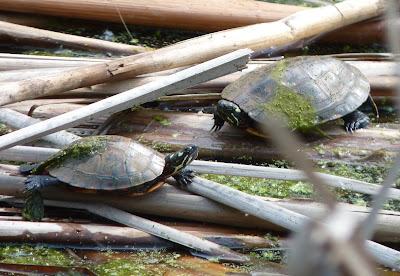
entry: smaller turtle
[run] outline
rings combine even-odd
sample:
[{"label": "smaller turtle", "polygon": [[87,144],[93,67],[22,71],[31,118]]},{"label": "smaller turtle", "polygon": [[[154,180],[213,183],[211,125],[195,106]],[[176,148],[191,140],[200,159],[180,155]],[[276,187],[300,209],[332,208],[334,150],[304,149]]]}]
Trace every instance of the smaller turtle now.
[{"label": "smaller turtle", "polygon": [[367,126],[371,119],[366,115],[356,109],[367,100],[372,106],[374,111],[378,116],[378,111],[370,95],[370,86],[364,75],[356,68],[335,58],[319,56],[302,56],[282,60],[259,68],[244,75],[226,87],[222,92],[222,100],[220,100],[214,113],[214,126],[215,132],[221,129],[225,121],[235,126],[243,128],[253,134],[264,137],[266,136],[259,132],[259,126],[272,117],[279,117],[289,128],[305,131],[319,124],[332,120],[344,118],[346,131],[353,131]]},{"label": "smaller turtle", "polygon": [[19,170],[23,173],[31,173],[25,181],[25,187],[30,193],[27,200],[26,216],[31,220],[40,220],[42,216],[35,214],[36,210],[43,208],[37,203],[41,201],[37,191],[41,188],[50,185],[66,184],[79,192],[111,192],[123,194],[130,196],[142,195],[151,192],[163,185],[168,177],[173,176],[182,187],[191,183],[192,173],[183,169],[198,156],[198,148],[194,145],[189,145],[174,153],[165,156],[129,138],[109,135],[110,136],[93,136],[80,139],[72,143],[39,165],[29,166],[22,166]]}]

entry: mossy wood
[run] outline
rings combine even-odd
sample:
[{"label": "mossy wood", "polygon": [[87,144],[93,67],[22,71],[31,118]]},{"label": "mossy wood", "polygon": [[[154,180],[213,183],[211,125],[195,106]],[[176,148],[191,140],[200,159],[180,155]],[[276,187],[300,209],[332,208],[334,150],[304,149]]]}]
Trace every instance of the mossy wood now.
[{"label": "mossy wood", "polygon": [[[274,159],[279,160],[284,158],[270,140],[257,137],[228,124],[224,126],[224,131],[214,133],[210,132],[213,122],[211,114],[199,114],[184,112],[167,112],[146,109],[142,110],[138,109],[129,113],[115,125],[111,127],[109,134],[128,136],[160,151],[168,152],[175,151],[189,141],[195,140],[200,149],[199,154],[202,159],[234,160],[238,162],[265,162]],[[304,149],[312,160],[333,160],[341,162],[366,162],[370,156],[376,162],[385,164],[397,153],[400,136],[398,124],[386,123],[372,124],[367,128],[352,134],[343,131],[341,119],[321,125],[321,129],[334,140],[331,140],[315,132],[303,134],[300,138],[304,141]],[[166,127],[154,120],[154,116],[162,116],[170,124]],[[375,152],[384,149],[380,157],[371,156]]]}]

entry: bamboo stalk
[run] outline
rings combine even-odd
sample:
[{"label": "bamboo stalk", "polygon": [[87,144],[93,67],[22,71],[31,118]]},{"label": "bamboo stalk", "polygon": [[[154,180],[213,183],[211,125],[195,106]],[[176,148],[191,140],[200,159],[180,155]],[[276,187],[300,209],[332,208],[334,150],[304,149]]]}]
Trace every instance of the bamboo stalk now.
[{"label": "bamboo stalk", "polygon": [[11,41],[26,45],[32,44],[33,41],[41,43],[56,45],[58,48],[61,44],[64,48],[69,48],[85,50],[92,50],[105,53],[109,53],[121,55],[131,55],[143,52],[147,52],[151,49],[139,46],[129,45],[107,41],[97,39],[82,37],[74,35],[66,34],[34,28],[11,23],[0,21],[0,39],[6,39],[10,42]]},{"label": "bamboo stalk", "polygon": [[128,0],[115,0],[111,2],[106,2],[99,0],[92,0],[84,1],[74,0],[66,2],[62,2],[55,0],[33,1],[16,0],[12,2],[6,1],[0,1],[3,10],[32,13],[38,13],[56,16],[73,17],[101,21],[105,21],[121,23],[120,13],[123,19],[127,24],[142,25],[159,26],[171,28],[214,31],[229,28],[258,23],[278,20],[293,13],[308,8],[285,5],[266,3],[253,1],[225,0],[210,0],[204,1],[200,0],[188,1],[171,0],[167,2],[159,0],[155,0],[150,2],[145,0],[138,0],[133,2]]},{"label": "bamboo stalk", "polygon": [[44,56],[26,55],[20,54],[16,54],[0,53],[0,71],[9,70],[14,70],[38,68],[56,68],[60,70],[59,68],[67,68],[72,69],[78,67],[89,66],[109,61],[110,59],[71,57]]},{"label": "bamboo stalk", "polygon": [[75,126],[83,122],[91,120],[96,117],[107,115],[124,110],[133,106],[142,104],[142,103],[154,100],[160,97],[171,93],[175,91],[184,89],[205,81],[230,73],[234,72],[245,65],[249,59],[250,50],[245,49],[234,52],[176,73],[167,80],[163,80],[150,83],[136,89],[132,89],[125,92],[70,112],[58,116],[39,123],[35,125],[24,128],[0,137],[0,149],[5,149],[40,137],[72,126]]},{"label": "bamboo stalk", "polygon": [[286,43],[370,18],[381,14],[384,10],[383,0],[366,0],[361,2],[357,0],[348,0],[332,6],[302,11],[276,22],[252,25],[206,35],[179,43],[151,52],[128,57],[89,67],[82,68],[48,76],[41,77],[0,86],[0,105],[6,104],[41,96],[53,94],[109,81],[124,79],[143,74],[184,66],[209,60],[235,50],[248,47],[253,50]]}]

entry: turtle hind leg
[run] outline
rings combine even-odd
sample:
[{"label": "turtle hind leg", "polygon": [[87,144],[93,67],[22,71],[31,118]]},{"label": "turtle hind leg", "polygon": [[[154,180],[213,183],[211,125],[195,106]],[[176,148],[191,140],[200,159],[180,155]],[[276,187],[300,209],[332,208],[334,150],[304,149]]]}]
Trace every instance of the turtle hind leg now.
[{"label": "turtle hind leg", "polygon": [[171,176],[177,181],[181,188],[186,187],[192,183],[192,178],[196,177],[195,176],[191,170],[182,170],[178,173]]},{"label": "turtle hind leg", "polygon": [[25,189],[29,191],[34,191],[46,186],[52,185],[56,185],[61,183],[58,179],[49,175],[29,175],[25,181]]},{"label": "turtle hind leg", "polygon": [[346,131],[348,131],[352,132],[358,129],[359,129],[367,127],[370,122],[370,118],[367,115],[360,111],[357,110],[344,116],[343,119],[345,123],[344,127]]}]

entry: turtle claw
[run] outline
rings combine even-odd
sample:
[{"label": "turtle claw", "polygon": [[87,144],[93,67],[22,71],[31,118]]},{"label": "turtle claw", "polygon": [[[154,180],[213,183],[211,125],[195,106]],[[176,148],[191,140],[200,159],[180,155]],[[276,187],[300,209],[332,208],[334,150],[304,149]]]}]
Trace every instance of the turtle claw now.
[{"label": "turtle claw", "polygon": [[359,129],[367,127],[370,121],[369,117],[365,114],[359,111],[355,111],[351,113],[343,117],[343,118],[345,122],[345,130],[348,132],[352,133]]},{"label": "turtle claw", "polygon": [[182,170],[180,173],[173,175],[174,179],[178,182],[181,188],[184,188],[188,186],[192,183],[192,178],[196,177],[195,176],[191,170]]},{"label": "turtle claw", "polygon": [[211,131],[217,132],[218,131],[221,129],[225,122],[217,113],[217,112],[215,109],[214,116],[214,124],[212,128],[211,127]]}]

